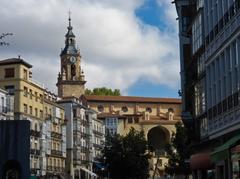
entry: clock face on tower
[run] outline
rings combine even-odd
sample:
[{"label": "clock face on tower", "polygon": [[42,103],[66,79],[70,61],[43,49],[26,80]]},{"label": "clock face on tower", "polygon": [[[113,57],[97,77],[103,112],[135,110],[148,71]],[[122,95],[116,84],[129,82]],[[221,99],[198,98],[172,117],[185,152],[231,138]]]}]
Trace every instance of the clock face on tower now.
[{"label": "clock face on tower", "polygon": [[70,58],[70,62],[73,63],[77,62],[76,61],[76,57],[72,56]]}]

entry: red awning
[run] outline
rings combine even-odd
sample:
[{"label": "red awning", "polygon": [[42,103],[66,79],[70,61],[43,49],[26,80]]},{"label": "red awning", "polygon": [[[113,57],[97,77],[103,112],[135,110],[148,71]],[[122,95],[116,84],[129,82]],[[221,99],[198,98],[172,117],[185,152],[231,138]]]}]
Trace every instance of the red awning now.
[{"label": "red awning", "polygon": [[191,156],[190,161],[190,165],[191,169],[195,170],[198,169],[211,169],[213,168],[213,164],[210,158],[210,152],[208,153],[198,153]]}]

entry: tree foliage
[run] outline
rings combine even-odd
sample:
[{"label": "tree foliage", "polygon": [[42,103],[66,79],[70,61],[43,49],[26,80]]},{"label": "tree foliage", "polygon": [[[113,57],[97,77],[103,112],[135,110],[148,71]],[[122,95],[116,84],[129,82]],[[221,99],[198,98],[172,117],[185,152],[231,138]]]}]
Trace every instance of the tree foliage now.
[{"label": "tree foliage", "polygon": [[107,137],[106,145],[103,151],[103,158],[111,179],[112,178],[117,179],[140,179],[138,178],[144,179],[149,177],[148,173],[149,169],[148,157],[145,153],[147,148],[147,142],[144,136],[144,131],[139,132],[132,128],[131,128],[129,133],[125,136],[115,135]]},{"label": "tree foliage", "polygon": [[113,90],[109,88],[103,87],[99,88],[94,88],[93,90],[89,89],[86,89],[85,92],[86,95],[94,95],[109,96],[120,96],[121,94],[119,89],[115,89]]},{"label": "tree foliage", "polygon": [[9,45],[9,43],[5,41],[4,42],[4,38],[6,38],[6,37],[14,34],[11,33],[2,33],[0,36],[0,46],[5,46]]},{"label": "tree foliage", "polygon": [[191,142],[189,138],[187,129],[183,126],[183,124],[179,122],[175,125],[176,129],[176,133],[173,133],[172,136],[170,143],[166,145],[166,149],[168,161],[168,164],[164,167],[166,167],[166,172],[171,175],[176,174],[189,174],[190,172],[189,163],[185,161],[189,160],[192,151],[192,147]]}]

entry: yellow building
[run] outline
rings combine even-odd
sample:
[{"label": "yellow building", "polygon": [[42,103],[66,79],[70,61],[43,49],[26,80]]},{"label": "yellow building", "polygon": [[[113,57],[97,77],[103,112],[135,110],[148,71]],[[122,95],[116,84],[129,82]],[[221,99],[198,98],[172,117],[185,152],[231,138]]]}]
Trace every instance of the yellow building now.
[{"label": "yellow building", "polygon": [[164,174],[164,165],[167,161],[166,154],[164,148],[165,144],[170,141],[173,132],[175,132],[175,124],[181,120],[181,100],[173,98],[155,98],[143,97],[121,96],[91,96],[81,96],[83,102],[87,103],[88,107],[98,112],[98,118],[103,120],[105,123],[106,133],[112,134],[117,133],[121,135],[124,135],[128,133],[131,127],[132,127],[139,131],[143,130],[146,138],[148,142],[148,148],[150,153],[152,157],[150,161],[150,173],[152,176],[155,170],[155,174],[160,176]]},{"label": "yellow building", "polygon": [[[44,176],[50,173],[54,175],[59,174],[63,175],[65,163],[64,142],[66,142],[66,136],[62,134],[65,129],[64,124],[64,109],[55,102],[57,97],[46,91],[43,85],[33,80],[31,71],[32,65],[19,58],[12,58],[0,61],[0,88],[6,90],[9,94],[14,95],[14,118],[17,120],[27,120],[31,121],[31,134],[30,138],[31,142],[30,158],[31,176]],[[55,170],[50,170],[49,166],[53,166]],[[52,126],[50,129],[47,127]]]}]

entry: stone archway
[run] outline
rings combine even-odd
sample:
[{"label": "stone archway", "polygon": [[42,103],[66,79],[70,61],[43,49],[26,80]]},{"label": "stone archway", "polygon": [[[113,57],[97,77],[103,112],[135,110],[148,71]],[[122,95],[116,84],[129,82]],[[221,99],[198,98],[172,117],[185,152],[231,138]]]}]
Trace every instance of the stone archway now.
[{"label": "stone archway", "polygon": [[20,179],[21,177],[21,167],[18,161],[14,160],[10,160],[6,162],[3,167],[3,177],[1,178],[6,179]]},{"label": "stone archway", "polygon": [[149,130],[147,135],[148,147],[150,151],[155,153],[156,155],[160,156],[165,154],[165,146],[170,140],[170,136],[169,132],[166,128],[159,126],[155,126],[157,127],[154,127]]}]

